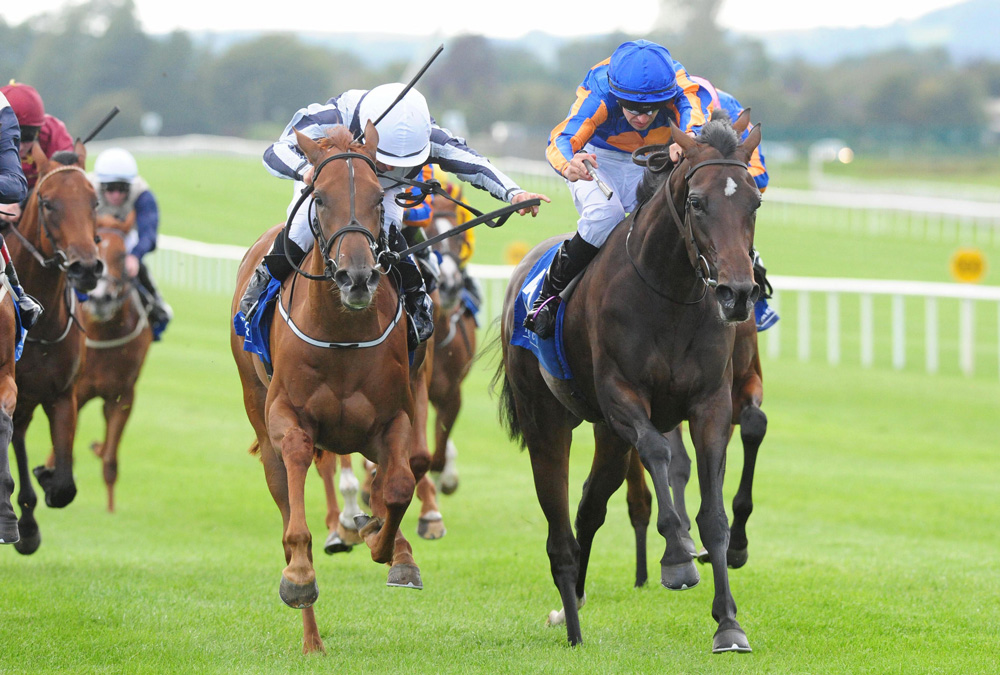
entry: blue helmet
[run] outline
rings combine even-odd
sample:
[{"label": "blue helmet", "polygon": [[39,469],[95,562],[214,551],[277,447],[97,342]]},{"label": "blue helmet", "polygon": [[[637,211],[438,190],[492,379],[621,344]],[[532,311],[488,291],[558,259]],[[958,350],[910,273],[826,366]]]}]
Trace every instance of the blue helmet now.
[{"label": "blue helmet", "polygon": [[627,41],[617,48],[611,57],[608,72],[610,89],[620,99],[644,103],[659,103],[673,98],[677,91],[677,86],[673,60],[668,50],[660,45],[646,40]]}]

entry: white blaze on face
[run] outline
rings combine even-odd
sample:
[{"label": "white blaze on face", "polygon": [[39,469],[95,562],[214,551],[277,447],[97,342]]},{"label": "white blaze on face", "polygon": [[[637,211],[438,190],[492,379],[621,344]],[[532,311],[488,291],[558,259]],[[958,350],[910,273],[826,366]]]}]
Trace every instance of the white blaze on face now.
[{"label": "white blaze on face", "polygon": [[737,184],[732,177],[727,177],[726,185],[725,189],[724,194],[728,197],[732,196],[735,192],[737,188]]}]

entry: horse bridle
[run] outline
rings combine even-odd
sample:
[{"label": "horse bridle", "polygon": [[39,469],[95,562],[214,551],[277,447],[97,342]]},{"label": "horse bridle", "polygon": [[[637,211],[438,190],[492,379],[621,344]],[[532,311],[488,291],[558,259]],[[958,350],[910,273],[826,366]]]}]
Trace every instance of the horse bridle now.
[{"label": "horse bridle", "polygon": [[[381,215],[380,219],[379,238],[374,237],[370,231],[361,224],[356,215],[355,176],[352,159],[360,159],[367,163],[378,176],[378,171],[374,160],[363,154],[351,151],[332,155],[324,159],[314,170],[312,183],[305,188],[288,216],[286,223],[286,231],[290,231],[292,221],[301,206],[313,193],[315,183],[324,167],[334,160],[346,160],[348,168],[350,192],[349,191],[350,217],[348,224],[336,230],[327,240],[319,223],[318,214],[312,213],[307,214],[310,230],[320,248],[324,261],[324,272],[320,275],[314,275],[305,271],[292,260],[286,246],[285,253],[286,259],[298,274],[310,280],[333,280],[335,273],[339,268],[335,260],[330,257],[330,252],[337,239],[353,232],[361,233],[367,240],[378,270],[384,274],[386,270],[379,266],[381,254],[387,248],[381,226]],[[309,208],[314,208],[314,201]],[[382,209],[380,203],[379,209],[381,214]]]},{"label": "horse bridle", "polygon": [[[670,185],[675,171],[680,167],[681,161],[672,166],[665,182],[669,210],[675,224],[683,237],[690,263],[697,277],[705,283],[705,290],[696,301],[684,302],[674,300],[651,285],[645,277],[632,257],[628,244],[638,210],[633,216],[626,239],[626,252],[631,263],[643,281],[660,295],[675,303],[684,304],[699,304],[704,298],[709,288],[718,287],[718,278],[712,274],[711,265],[698,246],[690,219],[690,205],[686,204],[683,220],[677,211]],[[668,152],[663,149],[666,145],[641,147],[633,153],[633,161],[640,166],[644,166],[655,172],[663,170],[671,161]],[[733,159],[710,159],[699,163],[688,169],[683,178],[684,184],[688,184],[692,175],[701,168],[713,165],[734,165],[749,170],[746,163]]]},{"label": "horse bridle", "polygon": [[37,198],[37,205],[39,222],[46,237],[52,245],[54,253],[51,258],[45,258],[41,253],[19,230],[16,226],[11,225],[9,229],[15,234],[28,251],[44,269],[56,267],[62,271],[66,271],[69,267],[68,256],[59,246],[53,234],[45,217],[43,200],[40,190],[43,183],[54,174],[66,171],[78,171],[86,176],[86,172],[78,166],[72,165],[65,165],[57,168],[41,177],[34,188]]}]

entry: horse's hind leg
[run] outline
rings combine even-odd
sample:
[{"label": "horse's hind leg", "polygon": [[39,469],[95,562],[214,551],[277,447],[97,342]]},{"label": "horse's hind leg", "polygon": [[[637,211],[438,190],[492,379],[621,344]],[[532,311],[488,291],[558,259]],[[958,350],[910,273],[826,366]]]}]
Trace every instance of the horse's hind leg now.
[{"label": "horse's hind leg", "polygon": [[331,555],[338,552],[349,552],[352,546],[345,543],[338,533],[338,526],[340,522],[341,511],[338,503],[334,481],[336,473],[337,462],[333,454],[329,452],[320,452],[314,458],[314,462],[317,472],[320,476],[323,483],[327,507],[325,521],[328,534],[324,544],[324,552]]},{"label": "horse's hind leg", "polygon": [[421,511],[418,522],[418,534],[422,539],[433,540],[442,538],[447,531],[443,522],[443,518],[438,508],[436,497],[436,488],[428,473],[425,473],[423,477],[417,482],[416,491],[418,498],[421,503]]},{"label": "horse's hind leg", "polygon": [[460,386],[456,384],[436,406],[436,443],[434,455],[432,459],[431,470],[440,473],[439,482],[443,494],[449,495],[455,492],[458,486],[458,474],[455,464],[457,451],[450,437],[460,409],[462,400]]},{"label": "horse's hind leg", "polygon": [[635,532],[636,550],[636,563],[635,584],[636,588],[644,586],[648,579],[647,566],[647,533],[651,515],[652,495],[646,484],[641,462],[636,451],[633,447],[628,454],[626,478],[627,492],[626,499],[630,521]]},{"label": "horse's hind leg", "polygon": [[103,410],[106,422],[106,436],[101,455],[103,466],[103,475],[107,490],[107,512],[114,512],[114,490],[118,475],[117,455],[124,428],[130,415],[135,394],[130,390],[117,399],[105,400]]},{"label": "horse's hind leg", "polygon": [[766,433],[767,417],[758,406],[748,405],[740,413],[740,431],[744,454],[744,462],[738,489],[733,501],[733,522],[727,554],[728,567],[741,568],[748,561],[748,541],[746,531],[747,521],[753,509],[752,490],[756,461],[760,445]]},{"label": "horse's hind leg", "polygon": [[[594,424],[595,452],[591,470],[583,486],[583,494],[579,504],[576,518],[577,542],[579,546],[579,560],[575,591],[578,607],[582,607],[586,600],[585,585],[590,555],[595,534],[605,520],[607,511],[607,503],[610,497],[621,485],[625,478],[627,467],[629,446],[613,433],[602,423]],[[565,614],[565,606],[561,611],[550,613],[549,624],[560,623]]]},{"label": "horse's hind leg", "polygon": [[46,504],[54,508],[63,508],[72,502],[77,492],[72,472],[73,464],[73,449],[77,420],[77,409],[75,394],[72,390],[54,401],[43,403],[43,408],[49,420],[49,425],[55,461],[54,468],[43,466],[36,467],[33,472],[44,492]]}]

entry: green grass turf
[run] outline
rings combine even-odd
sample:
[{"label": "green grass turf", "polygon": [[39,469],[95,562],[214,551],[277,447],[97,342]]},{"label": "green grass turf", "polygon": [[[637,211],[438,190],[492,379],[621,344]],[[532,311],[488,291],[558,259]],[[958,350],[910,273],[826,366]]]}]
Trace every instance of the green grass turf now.
[{"label": "green grass turf", "polygon": [[[276,592],[281,570],[280,520],[257,459],[245,453],[252,437],[227,343],[228,298],[172,291],[177,316],[164,341],[153,346],[121,452],[117,514],[106,514],[99,463],[85,448],[101,432],[99,407],[92,403],[83,411],[76,447],[77,499],[66,510],[38,509],[43,545],[31,558],[0,547],[0,672],[331,672],[666,672],[993,672],[998,667],[994,639],[1000,627],[995,520],[1000,504],[993,418],[1000,395],[997,382],[765,361],[769,430],[758,465],[749,565],[731,573],[732,588],[754,655],[710,655],[712,579],[704,567],[702,584],[684,593],[670,593],[655,584],[662,538],[649,532],[651,586],[633,590],[633,539],[621,491],[612,498],[607,523],[597,536],[582,622],[585,645],[568,649],[563,628],[544,628],[544,618],[559,605],[545,557],[545,522],[534,495],[528,458],[502,434],[487,387],[494,363],[488,356],[479,361],[465,389],[467,399],[456,431],[462,484],[454,496],[441,498],[448,535],[435,543],[416,539],[416,504],[403,523],[425,580],[423,592],[385,588],[386,567],[374,564],[364,549],[331,558],[317,551],[318,622],[329,655],[302,657],[299,613],[282,605]],[[592,450],[591,435],[581,426],[572,458],[570,494],[575,509]],[[318,544],[324,537],[322,488],[313,475],[307,485],[308,519]],[[41,462],[48,444],[40,412],[28,437],[32,462]],[[742,454],[734,447],[727,477],[727,504],[739,475]],[[688,507],[697,510],[696,485],[691,485]]]}]

